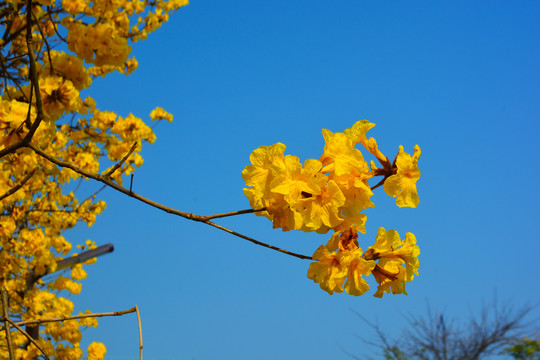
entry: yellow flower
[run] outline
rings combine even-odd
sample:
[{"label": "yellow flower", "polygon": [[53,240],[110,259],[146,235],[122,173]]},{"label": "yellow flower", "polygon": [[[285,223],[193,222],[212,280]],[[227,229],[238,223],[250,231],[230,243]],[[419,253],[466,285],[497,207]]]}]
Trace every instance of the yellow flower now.
[{"label": "yellow flower", "polygon": [[[60,76],[71,81],[77,90],[81,90],[87,88],[91,85],[92,81],[82,60],[72,55],[71,55],[53,50],[50,53],[55,73]],[[44,57],[44,63],[45,67],[42,71],[44,74],[50,71],[49,57]]]},{"label": "yellow flower", "polygon": [[270,146],[262,146],[254,150],[250,156],[251,165],[247,165],[242,172],[242,177],[249,188],[243,189],[245,195],[250,201],[251,207],[255,209],[267,208],[267,211],[257,212],[256,215],[261,216],[265,216],[271,220],[274,220],[270,209],[279,209],[288,207],[283,194],[272,193],[270,190],[270,183],[275,177],[276,172],[282,172],[285,168],[284,157],[285,145],[281,143],[277,143]]},{"label": "yellow flower", "polygon": [[346,292],[351,295],[358,296],[363,295],[370,287],[362,276],[369,276],[377,264],[372,260],[367,260],[362,257],[362,249],[359,248],[349,254],[347,279],[344,285]]},{"label": "yellow flower", "polygon": [[343,293],[343,283],[347,275],[347,267],[341,263],[342,254],[340,253],[331,252],[322,244],[315,252],[313,255],[313,259],[317,261],[310,264],[307,276],[315,282],[320,284],[321,289],[328,292],[331,296],[334,292]]},{"label": "yellow flower", "polygon": [[416,237],[411,233],[406,233],[405,240],[402,242],[397,231],[393,230],[386,231],[382,226],[378,232],[375,244],[369,248],[364,255],[364,258],[368,260],[379,260],[377,267],[373,270],[373,274],[376,280],[379,284],[378,291],[374,296],[381,297],[383,293],[388,293],[392,288],[392,293],[397,294],[402,293],[407,294],[405,290],[405,282],[409,282],[414,278],[414,274],[418,275],[419,262],[418,257],[420,253],[420,249],[416,244]]},{"label": "yellow flower", "polygon": [[369,171],[368,167],[360,151],[354,147],[356,144],[352,138],[343,133],[334,133],[324,128],[322,131],[325,142],[324,152],[320,159],[324,166],[334,163],[333,166],[327,168],[337,175],[350,174],[359,175]]},{"label": "yellow flower", "polygon": [[40,82],[41,94],[43,101],[43,109],[46,115],[52,120],[56,120],[62,116],[64,112],[68,113],[77,111],[82,104],[78,90],[73,85],[72,81],[55,76],[49,76],[44,78]]},{"label": "yellow flower", "polygon": [[88,347],[88,360],[103,360],[105,356],[106,352],[106,348],[104,344],[99,342],[92,342]]},{"label": "yellow flower", "polygon": [[167,112],[162,108],[160,107],[156,107],[155,109],[151,111],[150,116],[151,119],[154,120],[158,120],[165,119],[169,122],[172,122],[173,120],[173,115]]},{"label": "yellow flower", "polygon": [[276,171],[275,176],[269,185],[272,192],[284,195],[288,203],[293,207],[297,205],[300,199],[320,194],[321,190],[315,178],[315,174],[323,167],[319,160],[310,159],[306,160],[303,168],[297,156],[288,155],[284,157],[284,171]]},{"label": "yellow flower", "polygon": [[332,180],[329,181],[326,175],[318,173],[317,179],[321,190],[321,194],[309,194],[299,201],[298,205],[292,209],[301,213],[307,227],[320,233],[325,233],[331,228],[338,226],[344,220],[340,216],[340,207],[344,205],[346,199],[337,184]]},{"label": "yellow flower", "polygon": [[414,153],[412,156],[404,151],[403,146],[400,145],[398,154],[396,158],[397,173],[387,178],[384,184],[384,190],[389,196],[396,197],[396,204],[400,207],[410,207],[415,208],[420,202],[417,192],[416,183],[420,177],[420,172],[418,166],[418,162],[421,152],[420,147],[416,144],[414,148]]}]

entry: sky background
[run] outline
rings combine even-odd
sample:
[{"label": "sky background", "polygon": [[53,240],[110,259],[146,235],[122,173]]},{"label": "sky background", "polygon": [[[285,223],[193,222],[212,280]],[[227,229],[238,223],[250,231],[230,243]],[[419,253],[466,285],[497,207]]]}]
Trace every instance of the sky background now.
[{"label": "sky background", "polygon": [[[419,193],[421,202],[417,209],[401,208],[379,188],[373,198],[376,208],[367,210],[367,234],[358,240],[364,249],[373,244],[378,227],[415,233],[420,249],[420,276],[407,285],[408,296],[386,294],[381,300],[372,296],[377,287],[370,276],[371,291],[360,297],[338,294],[330,296],[306,277],[309,262],[268,250],[205,225],[169,215],[109,189],[99,193],[108,206],[92,228],[81,225],[65,234],[75,244],[92,238],[98,245],[113,243],[116,250],[88,268],[81,295],[71,297],[79,311],[109,312],[139,306],[142,318],[145,359],[350,359],[342,349],[360,356],[369,351],[357,337],[372,338],[374,331],[354,315],[354,310],[395,337],[407,324],[402,315],[424,315],[428,305],[464,321],[494,299],[518,307],[539,302],[540,294],[537,277],[539,245],[538,141],[540,106],[539,1],[230,1],[195,1],[171,16],[170,22],[132,49],[140,68],[128,77],[117,75],[97,80],[85,94],[96,98],[98,108],[127,116],[130,112],[148,121],[150,111],[159,105],[175,115],[173,124],[161,123],[155,128],[157,142],[143,147],[144,166],[135,172],[134,192],[183,211],[205,215],[249,208],[241,173],[255,147],[283,142],[287,152],[303,159],[320,157],[324,144],[321,128],[339,132],[364,118],[378,125],[368,134],[376,138],[383,153],[392,158],[402,144],[409,153],[417,143],[421,146]],[[310,256],[330,235],[273,230],[271,222],[251,214],[220,220],[216,222],[259,240]],[[138,330],[136,316],[101,318],[99,328],[84,331],[84,344],[101,340],[108,348],[107,359],[138,359]],[[93,192],[101,185],[90,182],[79,191]]]}]

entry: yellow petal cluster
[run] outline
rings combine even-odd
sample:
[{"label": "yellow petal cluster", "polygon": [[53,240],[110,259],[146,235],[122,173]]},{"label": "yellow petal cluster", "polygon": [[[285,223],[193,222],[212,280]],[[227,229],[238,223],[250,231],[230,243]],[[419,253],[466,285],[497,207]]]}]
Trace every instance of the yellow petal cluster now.
[{"label": "yellow petal cluster", "polygon": [[[412,279],[417,272],[419,251],[413,234],[407,233],[403,244],[394,230],[387,232],[393,240],[389,248],[385,248],[385,228],[380,228],[376,243],[364,253],[358,245],[358,233],[365,233],[366,214],[362,212],[375,206],[371,200],[374,189],[383,184],[388,195],[397,197],[398,206],[417,206],[419,202],[415,184],[420,176],[418,165],[420,150],[417,144],[413,157],[406,153],[401,145],[393,163],[381,152],[375,139],[367,137],[367,132],[376,125],[366,120],[361,120],[342,132],[335,132],[325,129],[321,130],[326,144],[320,159],[306,159],[302,165],[299,158],[293,155],[285,155],[286,146],[281,143],[257,148],[250,155],[251,164],[246,166],[242,173],[246,186],[244,193],[258,216],[264,216],[273,222],[273,227],[286,231],[291,230],[314,231],[320,233],[334,232],[326,245],[321,245],[312,256],[315,261],[309,266],[308,277],[330,294],[345,291],[352,295],[362,295],[370,288],[364,277],[372,274],[379,285],[375,296],[381,297],[384,292],[406,293],[404,284]],[[378,168],[372,160],[369,165],[357,144],[363,145],[364,149],[381,164]],[[382,180],[374,186],[369,185],[368,180],[381,175]]]},{"label": "yellow petal cluster", "polygon": [[88,347],[88,360],[103,360],[105,356],[106,352],[106,348],[103,343],[97,342],[92,342]]}]

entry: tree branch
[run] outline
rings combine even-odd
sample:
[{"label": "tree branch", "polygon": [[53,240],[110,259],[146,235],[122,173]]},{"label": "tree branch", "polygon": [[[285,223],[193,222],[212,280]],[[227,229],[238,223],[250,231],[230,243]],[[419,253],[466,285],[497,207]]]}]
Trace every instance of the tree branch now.
[{"label": "tree branch", "polygon": [[61,167],[70,169],[79,174],[103,183],[116,190],[151,206],[173,215],[176,215],[191,220],[204,223],[231,234],[249,241],[255,244],[292,256],[308,260],[312,260],[311,256],[294,253],[259,241],[214,223],[208,220],[211,216],[203,216],[185,212],[166,206],[144,197],[114,182],[108,177],[104,175],[89,172],[71,163],[59,159],[50,155],[31,143],[24,145],[29,148],[39,155],[51,162]]},{"label": "tree branch", "polygon": [[85,314],[70,316],[65,316],[54,318],[49,318],[33,320],[21,321],[22,322],[12,323],[19,326],[34,325],[52,322],[61,322],[69,320],[73,320],[78,319],[94,317],[120,316],[130,313],[136,312],[137,311],[136,307],[130,309],[122,311],[113,312],[95,313]]},{"label": "tree branch", "polygon": [[47,360],[51,360],[47,355],[44,350],[31,336],[16,323],[11,320],[12,319],[6,318],[5,320],[11,324],[13,326],[26,337],[27,337],[30,342],[38,349]]}]

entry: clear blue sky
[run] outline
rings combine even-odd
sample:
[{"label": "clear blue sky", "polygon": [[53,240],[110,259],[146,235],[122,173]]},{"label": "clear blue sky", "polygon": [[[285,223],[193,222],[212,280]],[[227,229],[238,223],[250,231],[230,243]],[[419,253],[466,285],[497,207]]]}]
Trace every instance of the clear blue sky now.
[{"label": "clear blue sky", "polygon": [[[134,191],[177,209],[204,215],[248,208],[241,172],[255,147],[281,142],[287,145],[287,152],[303,159],[320,157],[324,144],[321,128],[340,132],[362,118],[378,124],[371,132],[386,154],[396,154],[400,143],[410,152],[415,144],[421,145],[419,193],[421,202],[417,209],[400,209],[380,188],[373,199],[377,207],[368,211],[367,234],[360,242],[364,249],[372,243],[378,227],[415,233],[421,250],[420,276],[407,286],[408,295],[372,297],[374,290],[359,298],[340,293],[330,296],[305,276],[310,262],[273,252],[212,228],[163,213],[109,189],[99,193],[109,206],[92,228],[81,226],[66,234],[73,243],[93,239],[99,245],[112,242],[116,250],[89,267],[81,295],[72,297],[78,310],[115,311],[138,305],[141,309],[146,359],[236,359],[349,359],[339,347],[360,355],[366,349],[354,335],[370,337],[373,332],[352,313],[351,308],[395,335],[406,324],[401,314],[424,315],[427,304],[465,319],[495,297],[518,306],[540,300],[537,277],[539,245],[538,138],[540,131],[539,2],[535,1],[195,1],[172,16],[170,22],[133,49],[141,67],[132,75],[97,79],[89,92],[102,110],[111,110],[125,116],[131,112],[145,119],[156,105],[174,113],[175,122],[156,127],[157,143],[143,148],[144,166],[135,173]],[[273,230],[270,222],[253,214],[218,221],[250,237],[309,255],[330,236]],[[83,341],[103,341],[108,347],[108,359],[135,359],[138,355],[138,324],[135,316],[101,319],[98,330],[86,330]],[[89,182],[82,191],[94,191],[101,185]]]}]

